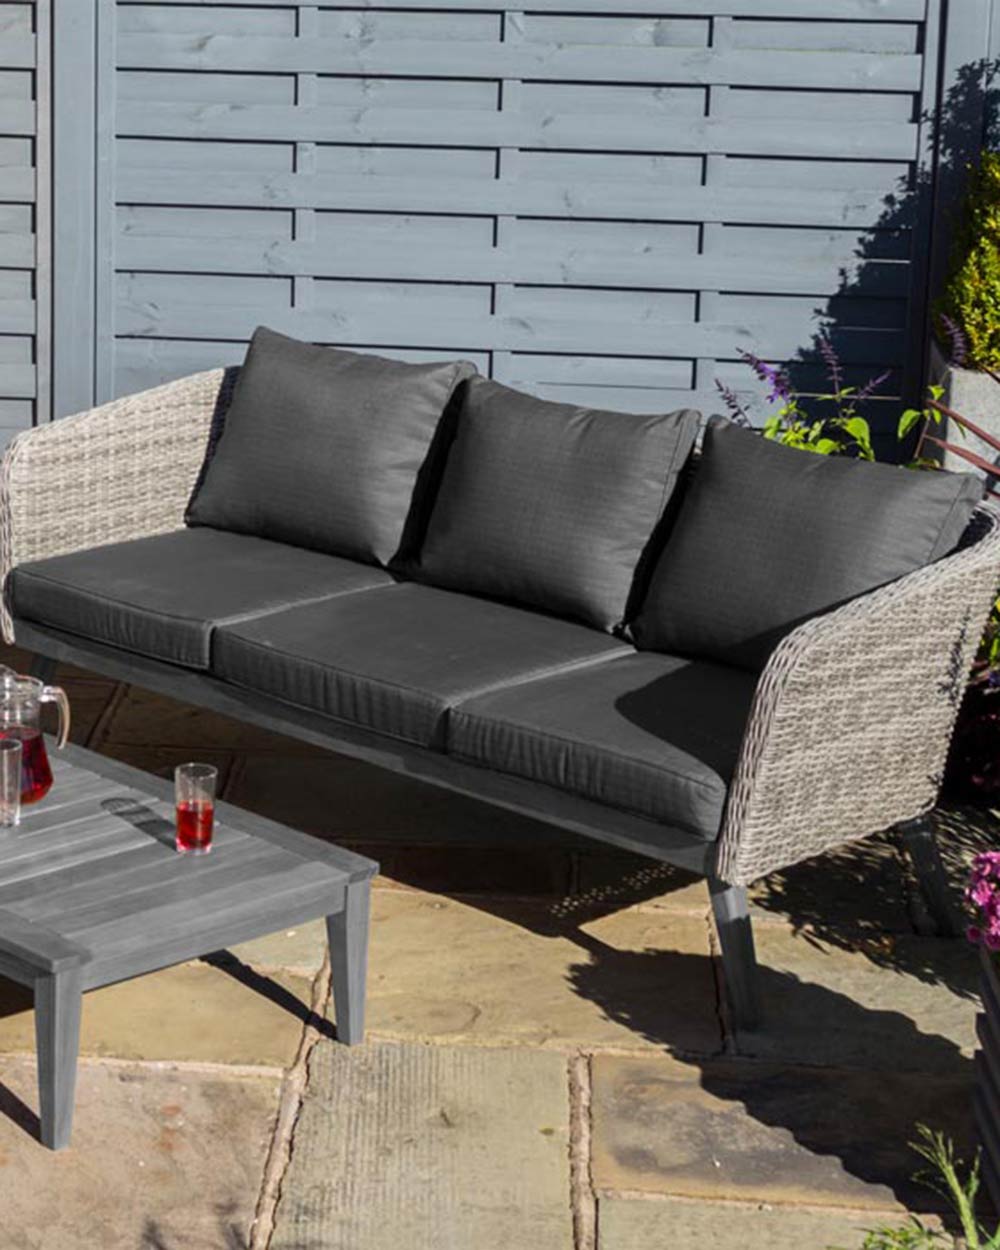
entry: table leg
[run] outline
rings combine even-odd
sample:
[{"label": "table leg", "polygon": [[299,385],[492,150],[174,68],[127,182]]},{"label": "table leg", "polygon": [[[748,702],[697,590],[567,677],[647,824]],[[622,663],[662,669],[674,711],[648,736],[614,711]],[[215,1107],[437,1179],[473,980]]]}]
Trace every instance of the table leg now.
[{"label": "table leg", "polygon": [[338,1040],[348,1045],[358,1044],[363,1038],[370,899],[370,879],[348,884],[343,910],[326,918],[331,965],[333,994]]},{"label": "table leg", "polygon": [[82,996],[80,969],[73,968],[40,977],[34,981],[34,1000],[41,1131],[41,1143],[54,1150],[59,1150],[69,1144],[73,1116]]}]

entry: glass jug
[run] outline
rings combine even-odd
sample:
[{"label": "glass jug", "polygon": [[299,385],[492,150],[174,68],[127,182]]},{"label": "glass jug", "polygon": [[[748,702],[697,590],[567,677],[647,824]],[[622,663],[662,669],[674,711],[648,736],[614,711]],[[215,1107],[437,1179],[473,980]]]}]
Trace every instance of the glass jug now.
[{"label": "glass jug", "polygon": [[41,704],[54,702],[59,708],[59,729],[57,747],[62,749],[68,737],[70,725],[69,702],[63,688],[46,685],[36,678],[17,674],[8,669],[0,669],[0,738],[15,737],[22,741],[22,805],[36,802],[47,794],[52,784],[52,774],[40,722]]}]

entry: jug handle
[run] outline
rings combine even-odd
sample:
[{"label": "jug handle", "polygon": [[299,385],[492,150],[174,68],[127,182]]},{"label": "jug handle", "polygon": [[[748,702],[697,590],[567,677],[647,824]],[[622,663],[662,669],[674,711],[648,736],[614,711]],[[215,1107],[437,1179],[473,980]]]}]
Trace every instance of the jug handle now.
[{"label": "jug handle", "polygon": [[65,746],[70,730],[70,707],[68,698],[62,687],[44,686],[39,697],[42,703],[51,702],[57,705],[59,712],[59,732],[56,747],[60,749]]}]

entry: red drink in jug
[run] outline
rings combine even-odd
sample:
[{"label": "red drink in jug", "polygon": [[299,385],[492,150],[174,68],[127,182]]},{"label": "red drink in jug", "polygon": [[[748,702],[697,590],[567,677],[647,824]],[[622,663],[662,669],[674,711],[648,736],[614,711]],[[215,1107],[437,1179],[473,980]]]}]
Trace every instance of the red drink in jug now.
[{"label": "red drink in jug", "polygon": [[18,738],[22,743],[21,804],[25,805],[33,803],[44,797],[51,788],[53,779],[50,764],[42,735],[39,730],[17,726],[0,729],[0,738]]},{"label": "red drink in jug", "polygon": [[178,851],[204,853],[210,850],[214,823],[214,803],[206,800],[186,800],[176,804],[176,847]]}]

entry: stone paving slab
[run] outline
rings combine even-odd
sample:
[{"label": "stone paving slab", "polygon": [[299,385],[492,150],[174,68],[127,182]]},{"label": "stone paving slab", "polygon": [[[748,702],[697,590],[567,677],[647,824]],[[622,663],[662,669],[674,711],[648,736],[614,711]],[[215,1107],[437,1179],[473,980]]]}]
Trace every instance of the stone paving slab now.
[{"label": "stone paving slab", "polygon": [[275,1077],[232,1075],[89,1063],[80,1066],[72,1146],[55,1154],[36,1142],[35,1101],[35,1067],[29,1059],[0,1059],[0,1242],[5,1250],[239,1250],[246,1246],[277,1106],[279,1080]]},{"label": "stone paving slab", "polygon": [[857,949],[848,949],[852,939],[845,933],[836,947],[819,941],[808,934],[793,934],[784,926],[760,925],[756,932],[764,1015],[762,1029],[738,1037],[740,1054],[838,1066],[885,1067],[888,1054],[895,1069],[961,1075],[976,1047],[975,1020],[979,978],[977,953],[964,941],[889,934],[856,938]]},{"label": "stone paving slab", "polygon": [[[672,1199],[654,1200],[602,1199],[599,1204],[597,1250],[826,1250],[833,1247],[858,1250],[868,1230],[884,1222],[892,1224],[900,1222],[899,1215],[887,1215],[883,1218],[870,1211],[823,1210],[755,1203],[711,1202]],[[939,1221],[931,1217],[926,1223],[939,1228]]]},{"label": "stone paving slab", "polygon": [[569,1192],[569,1087],[566,1061],[556,1054],[516,1050],[378,1044],[352,1049],[321,1041],[311,1055],[309,1085],[295,1131],[290,1165],[283,1181],[271,1250],[573,1250]]},{"label": "stone paving slab", "polygon": [[475,904],[414,893],[375,890],[368,992],[368,1028],[378,1035],[446,1041],[471,1040],[532,1045],[677,1049],[684,1052],[719,1052],[722,1041],[706,924],[695,918],[627,910],[588,924],[581,933],[559,925],[545,907],[513,903],[488,910]]},{"label": "stone paving slab", "polygon": [[588,902],[602,905],[606,911],[621,906],[637,905],[707,916],[710,904],[706,885],[703,879],[676,867],[652,860],[648,857],[602,847],[595,842],[580,851],[577,857],[577,879],[574,892]]},{"label": "stone paving slab", "polygon": [[[281,1067],[292,1062],[301,1037],[311,989],[309,980],[278,971],[258,980],[251,968],[232,969],[251,983],[243,983],[230,973],[203,963],[181,965],[87,993],[84,999],[81,1032],[81,1054],[133,1060],[170,1060]],[[0,1053],[35,1052],[34,1019],[31,992],[0,978]]]},{"label": "stone paving slab", "polygon": [[317,920],[273,934],[264,936],[232,947],[231,954],[254,969],[266,973],[276,970],[311,978],[321,969],[327,950],[327,934],[325,921]]},{"label": "stone paving slab", "polygon": [[687,1064],[665,1057],[633,1058],[605,1055],[593,1059],[593,1179],[597,1190],[630,1191],[704,1199],[733,1199],[884,1210],[902,1205],[917,1209],[934,1207],[933,1196],[911,1180],[918,1161],[907,1146],[918,1121],[946,1131],[963,1148],[969,1146],[971,1081],[890,1072],[864,1073],[729,1060]]}]

